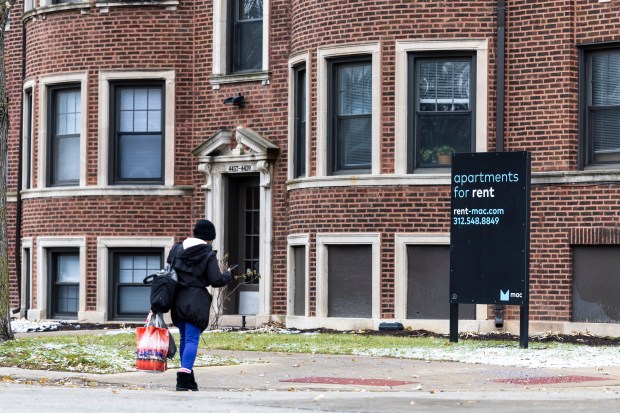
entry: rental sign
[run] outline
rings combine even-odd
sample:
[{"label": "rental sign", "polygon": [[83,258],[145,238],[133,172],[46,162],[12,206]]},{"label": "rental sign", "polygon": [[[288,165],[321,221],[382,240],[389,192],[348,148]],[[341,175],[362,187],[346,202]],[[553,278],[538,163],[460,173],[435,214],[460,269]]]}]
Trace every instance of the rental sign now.
[{"label": "rental sign", "polygon": [[452,165],[451,206],[450,303],[458,303],[524,305],[528,298],[529,268],[530,156],[529,152],[496,152],[492,153],[465,153],[453,155]]}]

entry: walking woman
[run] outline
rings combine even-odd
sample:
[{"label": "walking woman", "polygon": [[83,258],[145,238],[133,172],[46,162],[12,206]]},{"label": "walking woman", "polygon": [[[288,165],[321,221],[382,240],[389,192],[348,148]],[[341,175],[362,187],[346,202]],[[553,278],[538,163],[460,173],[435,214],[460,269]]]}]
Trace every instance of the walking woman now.
[{"label": "walking woman", "polygon": [[200,335],[208,327],[212,295],[207,291],[207,286],[218,287],[226,286],[231,280],[231,274],[230,269],[222,273],[220,269],[216,255],[212,248],[212,242],[215,238],[216,232],[213,223],[208,220],[198,220],[195,225],[193,232],[194,237],[187,238],[172,249],[168,257],[168,263],[173,255],[175,261],[171,264],[177,272],[179,284],[171,314],[173,323],[179,328],[180,336],[179,350],[181,367],[177,373],[176,391],[199,390],[195,380],[193,368],[197,354]]}]

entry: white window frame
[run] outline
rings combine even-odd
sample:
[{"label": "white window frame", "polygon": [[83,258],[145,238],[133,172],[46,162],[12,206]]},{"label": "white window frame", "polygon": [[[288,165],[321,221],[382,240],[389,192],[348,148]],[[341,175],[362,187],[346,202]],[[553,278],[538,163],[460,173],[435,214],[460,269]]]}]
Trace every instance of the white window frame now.
[{"label": "white window frame", "polygon": [[[30,174],[30,182],[22,181],[22,190],[32,189],[34,184],[33,180],[34,172],[33,168],[35,136],[34,135],[34,116],[35,94],[36,93],[35,86],[36,83],[32,78],[24,82],[22,93],[23,114],[22,123],[22,148],[27,148],[27,138],[28,133],[27,129],[29,122],[31,127],[29,132],[30,138],[30,152],[26,153],[22,152],[22,177],[26,177]],[[25,105],[27,93],[26,92],[30,90],[32,102],[30,109],[32,113],[28,111],[29,108]],[[30,171],[28,171],[28,166],[30,167]]]},{"label": "white window frame", "polygon": [[115,248],[164,248],[164,263],[175,242],[175,237],[101,237],[97,239],[97,288],[96,311],[88,316],[91,320],[101,323],[108,321],[109,310],[108,306],[109,292],[109,259],[110,249]]},{"label": "white window frame", "polygon": [[109,161],[110,139],[109,133],[110,129],[110,82],[117,81],[163,80],[165,92],[164,137],[165,141],[164,148],[164,167],[165,171],[164,186],[169,187],[174,185],[175,130],[175,103],[176,99],[175,90],[175,70],[163,71],[154,71],[144,70],[142,71],[100,71],[99,76],[99,101],[98,114],[99,118],[98,163],[98,185],[103,187],[110,186],[118,187],[129,186],[139,186],[158,187],[151,185],[112,185],[109,181]]},{"label": "white window frame", "polygon": [[39,96],[39,110],[38,175],[38,188],[43,188],[48,187],[47,182],[47,162],[49,158],[48,149],[48,118],[49,114],[48,99],[49,88],[52,86],[73,83],[78,83],[80,86],[81,112],[79,145],[80,143],[79,187],[86,186],[87,152],[87,133],[88,111],[88,72],[81,72],[76,73],[46,76],[41,77],[40,81]]},{"label": "white window frame", "polygon": [[227,55],[229,38],[228,31],[229,19],[228,0],[213,0],[213,22],[212,73],[214,78],[210,79],[214,89],[219,89],[220,84],[262,80],[264,84],[269,84],[269,77],[267,71],[269,70],[270,42],[270,18],[271,0],[263,0],[263,30],[262,71],[257,75],[256,73],[242,74],[230,74]]},{"label": "white window frame", "polygon": [[295,275],[296,261],[295,263],[294,247],[305,246],[305,266],[304,270],[305,280],[305,303],[304,316],[308,317],[310,309],[309,300],[310,297],[309,292],[310,285],[309,280],[310,261],[309,240],[310,238],[308,234],[296,234],[287,236],[287,312],[287,316],[292,317],[297,317],[294,311],[296,283]]},{"label": "white window frame", "polygon": [[[289,153],[288,160],[288,179],[302,179],[309,176],[310,152],[310,147],[309,143],[310,139],[310,105],[311,101],[310,90],[310,61],[308,53],[304,53],[289,59],[289,94],[288,105],[289,109],[288,114],[288,147],[292,149]],[[302,64],[305,65],[306,77],[305,93],[306,101],[306,141],[305,156],[306,160],[305,167],[305,176],[296,178],[294,177],[295,163],[295,154],[292,150],[296,150],[295,141],[295,120],[296,116],[295,97],[295,72],[294,68]]]},{"label": "white window frame", "polygon": [[[439,52],[460,51],[469,51],[475,53],[476,71],[476,101],[475,126],[476,136],[472,137],[475,141],[476,152],[488,152],[488,141],[487,137],[488,129],[488,73],[489,69],[488,58],[488,40],[450,39],[452,40],[420,40],[396,41],[395,105],[395,173],[401,175],[407,174],[407,163],[409,152],[407,142],[407,123],[409,109],[408,104],[408,53],[435,51]],[[416,171],[416,174],[423,173],[437,173],[430,171]]]},{"label": "white window frame", "polygon": [[[317,106],[316,110],[317,118],[316,149],[316,175],[323,177],[330,175],[328,161],[328,151],[330,146],[328,142],[328,101],[330,94],[328,90],[329,70],[329,60],[342,57],[364,55],[370,56],[372,61],[372,107],[371,146],[372,150],[371,175],[379,175],[381,170],[381,81],[381,49],[379,43],[365,43],[367,44],[332,46],[318,49],[317,58]],[[332,179],[340,180],[352,175],[336,175]]]},{"label": "white window frame", "polygon": [[36,319],[44,319],[48,317],[47,309],[50,303],[48,303],[49,277],[48,258],[49,250],[53,248],[79,248],[79,254],[80,279],[79,284],[79,306],[77,320],[81,321],[86,319],[86,277],[87,273],[86,262],[86,237],[38,237],[36,240],[37,247],[36,260],[36,265],[37,271],[36,275],[37,281],[36,308],[28,312],[29,318]]},{"label": "white window frame", "polygon": [[[366,328],[373,328],[380,318],[381,304],[381,234],[377,233],[336,233],[330,234],[320,233],[316,235],[316,316],[322,318],[322,324],[329,328],[336,328],[339,324],[341,329],[353,320],[366,320]],[[372,249],[372,313],[372,319],[346,318],[328,317],[328,249],[329,245],[371,245]]]}]

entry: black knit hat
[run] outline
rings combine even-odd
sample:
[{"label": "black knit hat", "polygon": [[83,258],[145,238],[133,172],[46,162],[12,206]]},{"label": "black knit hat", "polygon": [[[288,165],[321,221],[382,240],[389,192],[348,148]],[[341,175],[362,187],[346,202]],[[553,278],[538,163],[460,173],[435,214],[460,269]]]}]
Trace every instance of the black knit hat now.
[{"label": "black knit hat", "polygon": [[216,231],[214,225],[211,221],[207,220],[198,220],[195,225],[193,232],[195,237],[206,241],[211,241],[215,239],[216,235]]}]

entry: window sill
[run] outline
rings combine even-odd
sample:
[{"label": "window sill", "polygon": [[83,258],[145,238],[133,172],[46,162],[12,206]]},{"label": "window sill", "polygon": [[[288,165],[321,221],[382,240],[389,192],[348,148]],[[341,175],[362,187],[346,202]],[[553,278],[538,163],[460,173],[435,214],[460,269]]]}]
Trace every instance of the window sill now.
[{"label": "window sill", "polygon": [[410,174],[408,175],[359,175],[337,176],[316,176],[291,179],[286,183],[288,191],[292,190],[314,188],[337,187],[354,187],[377,186],[423,186],[450,185],[451,179],[451,174],[447,171],[442,171],[442,173]]},{"label": "window sill", "polygon": [[25,21],[32,17],[39,16],[43,19],[45,19],[45,15],[49,13],[60,12],[72,10],[80,10],[81,14],[86,14],[91,7],[91,3],[88,1],[82,1],[80,2],[48,5],[32,9],[24,13],[22,17],[22,21]]},{"label": "window sill", "polygon": [[95,6],[101,10],[99,12],[106,13],[110,7],[164,7],[168,10],[176,10],[179,4],[179,0],[96,0]]},{"label": "window sill", "polygon": [[[176,10],[180,0],[97,0],[94,4],[99,9],[101,13],[106,13],[110,7],[164,7],[168,10]],[[22,17],[22,22],[30,18],[41,15],[43,20],[45,14],[49,13],[66,11],[71,10],[80,10],[82,14],[86,14],[93,6],[92,1],[85,0],[72,3],[55,4],[51,4],[25,11]]]},{"label": "window sill", "polygon": [[589,165],[584,168],[584,172],[595,171],[616,171],[620,170],[620,163],[614,163],[612,164],[595,164]]},{"label": "window sill", "polygon": [[91,197],[104,196],[192,196],[195,188],[191,186],[159,186],[119,185],[117,186],[97,187],[93,186],[77,187],[67,187],[39,188],[26,190],[22,191],[22,199],[87,196]]},{"label": "window sill", "polygon": [[266,71],[258,72],[238,74],[222,75],[224,74],[213,75],[210,80],[213,89],[219,89],[219,86],[223,84],[230,84],[237,83],[254,82],[261,81],[264,85],[268,85],[270,82],[270,72]]},{"label": "window sill", "polygon": [[[428,168],[422,173],[418,173],[403,175],[398,174],[370,175],[328,176],[315,176],[290,179],[286,182],[287,191],[302,189],[336,187],[394,186],[438,186],[451,185],[451,172],[449,168]],[[533,185],[548,185],[589,183],[594,184],[612,182],[620,182],[620,167],[613,169],[601,169],[582,171],[567,171],[533,172],[531,179]]]}]

